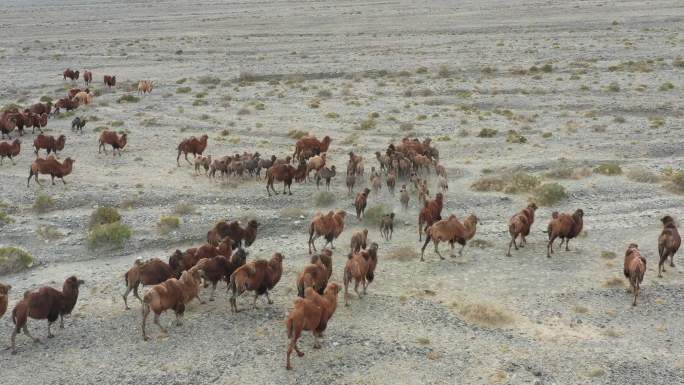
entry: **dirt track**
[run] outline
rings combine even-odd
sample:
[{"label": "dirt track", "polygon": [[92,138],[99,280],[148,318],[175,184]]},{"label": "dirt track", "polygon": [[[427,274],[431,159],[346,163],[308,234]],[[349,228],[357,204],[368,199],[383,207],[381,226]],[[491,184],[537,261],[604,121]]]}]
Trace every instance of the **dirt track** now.
[{"label": "dirt track", "polygon": [[[71,116],[49,120],[49,134],[67,134],[67,146],[59,156],[77,159],[66,185],[25,186],[32,154],[30,129],[15,167],[6,161],[0,168],[1,201],[8,204],[13,223],[0,225],[0,246],[22,246],[38,258],[37,268],[0,279],[12,285],[10,309],[26,290],[45,284],[58,286],[68,274],[87,280],[72,318],[43,346],[18,336],[19,355],[0,350],[1,380],[9,384],[107,383],[136,384],[179,383],[305,383],[450,384],[454,383],[625,384],[676,384],[684,377],[683,276],[679,265],[657,279],[657,239],[663,214],[682,219],[684,199],[656,183],[636,183],[624,175],[555,180],[544,176],[562,163],[575,167],[617,162],[625,173],[642,167],[654,172],[682,168],[684,156],[681,65],[684,6],[677,1],[635,2],[568,1],[558,4],[525,1],[409,2],[161,2],[11,1],[0,6],[2,77],[0,105],[33,103],[44,95],[59,97],[75,84],[61,80],[64,67],[94,71],[95,104],[78,110],[74,116],[92,117],[82,135],[70,131]],[[409,211],[401,212],[398,197],[384,191],[370,197],[370,205],[385,204],[399,215],[393,241],[382,241],[375,226],[369,236],[380,244],[380,265],[366,298],[338,308],[319,350],[314,350],[308,333],[299,343],[306,356],[293,359],[293,372],[284,371],[286,341],[283,320],[295,296],[295,277],[307,260],[306,238],[316,188],[312,183],[292,185],[294,195],[267,198],[264,183],[253,179],[212,181],[175,162],[177,142],[190,135],[209,134],[208,154],[219,156],[250,151],[281,156],[291,154],[294,141],[286,135],[293,129],[334,137],[329,157],[342,175],[350,149],[366,157],[366,173],[377,164],[373,154],[406,135],[433,138],[450,175],[445,213],[476,213],[481,222],[475,238],[483,247],[466,247],[464,256],[440,261],[428,246],[425,263],[418,262],[420,247],[416,235],[417,198],[413,194]],[[184,327],[170,327],[169,335],[142,342],[139,309],[122,310],[123,274],[136,257],[168,257],[173,250],[200,244],[215,220],[254,218],[263,225],[248,258],[268,258],[276,250],[286,255],[284,276],[271,297],[276,303],[232,315],[223,289],[213,303],[189,305]],[[556,205],[540,208],[527,247],[506,258],[508,217],[523,207],[529,195],[473,191],[470,185],[492,169],[494,175],[519,170],[562,184],[570,196]],[[87,249],[87,219],[95,206],[117,206],[135,234],[122,250]],[[584,208],[586,233],[548,260],[545,255],[546,225],[552,211],[570,211]],[[633,309],[622,275],[622,255],[630,242],[638,242],[649,261],[639,306]],[[98,127],[129,131],[129,144],[121,158],[97,153]],[[179,230],[160,236],[155,224],[181,201],[195,205],[196,214],[184,215]],[[352,231],[365,226],[350,215],[335,252],[334,278],[339,282]],[[141,79],[155,80],[155,92],[134,103],[117,103]],[[353,211],[341,174],[334,179],[335,207]],[[50,194],[57,206],[43,215],[30,209],[38,193]],[[35,230],[49,223],[64,235],[56,241],[44,241]],[[11,323],[9,315],[0,320],[0,342],[9,343]],[[103,89],[102,75],[115,74],[120,82],[114,90]],[[507,143],[508,129],[526,136],[527,144]],[[45,339],[45,323],[32,320],[33,334]],[[499,130],[494,138],[477,137],[483,127]],[[601,258],[603,251],[615,252],[617,259]],[[623,284],[608,285],[616,276]]]}]

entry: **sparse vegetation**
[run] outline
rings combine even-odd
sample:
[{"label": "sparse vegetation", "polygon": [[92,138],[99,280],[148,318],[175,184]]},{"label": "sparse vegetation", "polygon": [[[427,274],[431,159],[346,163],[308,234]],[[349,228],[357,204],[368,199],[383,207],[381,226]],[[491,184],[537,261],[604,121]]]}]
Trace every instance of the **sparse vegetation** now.
[{"label": "sparse vegetation", "polygon": [[29,253],[21,248],[13,247],[0,247],[0,275],[10,274],[19,272],[29,268],[34,264],[35,258]]},{"label": "sparse vegetation", "polygon": [[616,164],[606,163],[604,163],[597,166],[593,169],[594,172],[605,175],[610,176],[620,175],[622,174],[622,170],[620,166]]},{"label": "sparse vegetation", "polygon": [[303,137],[304,136],[308,135],[308,132],[301,130],[293,129],[288,132],[287,136],[292,139],[299,139]]},{"label": "sparse vegetation", "polygon": [[505,140],[509,143],[516,143],[523,144],[527,142],[527,138],[522,135],[518,132],[514,130],[509,130],[508,133],[507,140]]},{"label": "sparse vegetation", "polygon": [[316,207],[327,207],[333,205],[335,202],[335,196],[332,192],[324,191],[319,191],[321,192],[317,192],[314,196],[314,202]]},{"label": "sparse vegetation", "polygon": [[157,224],[157,227],[161,235],[165,235],[176,229],[180,227],[180,219],[175,216],[163,216]]},{"label": "sparse vegetation", "polygon": [[601,252],[601,258],[611,260],[617,258],[617,254],[614,252],[605,250]]},{"label": "sparse vegetation", "polygon": [[540,205],[545,206],[549,206],[554,204],[562,200],[567,198],[567,194],[565,188],[561,185],[557,183],[547,183],[538,187],[534,190],[532,198],[534,202]]},{"label": "sparse vegetation", "polygon": [[47,241],[53,241],[62,238],[64,235],[55,226],[51,225],[41,225],[37,228],[36,232],[41,238]]},{"label": "sparse vegetation", "polygon": [[115,208],[109,207],[99,207],[91,213],[89,224],[89,229],[91,230],[98,226],[102,225],[115,223],[121,221],[121,216]]},{"label": "sparse vegetation", "polygon": [[135,96],[131,94],[125,94],[123,95],[117,99],[117,103],[136,103],[140,101],[140,98]]},{"label": "sparse vegetation", "polygon": [[175,205],[173,212],[175,213],[175,214],[183,216],[188,215],[195,214],[196,211],[195,206],[189,203],[185,202],[181,202]]},{"label": "sparse vegetation", "polygon": [[53,209],[55,205],[54,199],[48,195],[44,194],[38,194],[33,204],[33,210],[37,213],[44,213],[49,211]]},{"label": "sparse vegetation", "polygon": [[397,247],[390,250],[385,255],[385,259],[396,260],[402,262],[410,261],[415,259],[419,257],[419,256],[415,249],[407,246]]},{"label": "sparse vegetation", "polygon": [[379,225],[380,222],[383,216],[392,212],[391,208],[384,204],[376,204],[378,205],[369,206],[365,211],[363,221],[364,219],[364,223],[374,225]]},{"label": "sparse vegetation", "polygon": [[513,317],[508,312],[497,305],[481,303],[455,303],[451,305],[456,308],[458,313],[469,323],[479,325],[491,327],[501,327],[513,322]]},{"label": "sparse vegetation", "polygon": [[186,86],[184,87],[179,87],[176,89],[176,93],[179,94],[186,94],[191,92],[192,91],[191,87]]},{"label": "sparse vegetation", "polygon": [[658,183],[663,179],[660,175],[654,172],[652,172],[645,168],[641,167],[636,167],[629,170],[626,175],[628,179],[640,183]]},{"label": "sparse vegetation", "polygon": [[522,172],[518,172],[510,176],[506,175],[490,176],[480,178],[471,185],[471,189],[478,191],[495,191],[513,194],[527,192],[531,191],[537,187],[541,182],[540,178],[533,175],[527,174]]},{"label": "sparse vegetation", "polygon": [[498,134],[498,130],[494,129],[487,128],[483,128],[478,134],[478,137],[485,138],[490,138],[494,137]]}]

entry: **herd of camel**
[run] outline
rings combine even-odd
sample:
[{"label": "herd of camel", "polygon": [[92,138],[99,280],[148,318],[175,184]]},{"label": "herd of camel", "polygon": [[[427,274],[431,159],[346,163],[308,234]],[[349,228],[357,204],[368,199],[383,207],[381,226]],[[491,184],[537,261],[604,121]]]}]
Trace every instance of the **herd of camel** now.
[{"label": "herd of camel", "polygon": [[[253,219],[244,227],[238,222],[220,221],[208,232],[206,244],[183,251],[177,249],[167,262],[157,258],[146,261],[138,260],[125,274],[124,307],[128,309],[127,296],[132,291],[142,304],[142,337],[147,340],[146,324],[149,313],[154,313],[154,323],[166,334],[166,330],[159,322],[160,315],[167,310],[174,310],[177,324],[181,325],[186,304],[195,299],[200,300],[200,287],[212,285],[210,301],[214,300],[215,290],[219,281],[227,281],[231,310],[237,312],[237,298],[246,291],[254,292],[254,307],[259,296],[264,295],[271,304],[269,293],[281,279],[284,255],[275,252],[270,260],[247,261],[248,252],[242,246],[251,246],[257,237],[258,223]],[[459,256],[467,242],[474,237],[479,221],[474,213],[461,220],[454,214],[443,217],[444,195],[448,188],[446,167],[439,163],[439,152],[429,139],[404,138],[398,143],[390,144],[383,153],[375,152],[378,167],[371,167],[367,188],[357,193],[353,202],[358,220],[363,222],[369,195],[379,193],[384,183],[393,196],[397,181],[402,182],[399,199],[406,210],[413,190],[419,202],[418,225],[419,240],[422,244],[420,261],[424,261],[425,248],[432,242],[436,254],[443,260],[438,244],[448,242],[453,256],[455,244],[461,245]],[[333,244],[345,228],[346,210],[336,210],[325,213],[317,212],[310,222],[308,245],[311,259],[298,276],[297,297],[285,321],[288,340],[286,368],[291,369],[290,357],[293,351],[302,356],[296,344],[304,330],[312,331],[315,348],[320,348],[319,340],[336,310],[340,285],[331,281]],[[203,155],[208,143],[208,136],[185,138],[178,146],[177,162],[192,153],[196,172],[203,168],[208,176],[241,175],[245,173],[258,176],[264,169],[268,194],[279,194],[273,187],[275,181],[283,182],[283,193],[291,193],[292,181],[305,182],[313,171],[317,184],[324,179],[328,188],[336,172],[326,156],[332,141],[328,135],[321,139],[308,135],[297,139],[292,156],[261,158],[259,153],[244,153],[212,159]],[[12,311],[13,329],[11,339],[12,353],[16,353],[15,336],[21,332],[35,341],[27,327],[28,318],[48,320],[48,337],[52,339],[51,325],[59,318],[63,328],[63,318],[71,313],[77,301],[82,281],[73,275],[65,281],[61,290],[45,287],[24,294]],[[374,279],[378,258],[378,243],[368,241],[368,229],[352,234],[350,251],[342,273],[345,305],[349,305],[348,287],[353,280],[355,293],[360,297]],[[570,213],[553,212],[545,232],[548,234],[547,257],[554,253],[553,243],[557,239],[569,251],[569,242],[582,233],[584,217],[582,208]],[[525,246],[535,219],[536,203],[529,203],[525,208],[511,217],[508,223],[510,238],[507,253]],[[672,216],[664,216],[661,220],[663,228],[658,240],[659,265],[658,276],[665,272],[665,263],[669,258],[671,266],[682,241]],[[646,269],[646,260],[635,243],[626,249],[623,271],[631,286],[635,307]],[[36,159],[31,166],[29,179],[42,173],[61,178],[70,173],[74,162],[70,157],[61,163],[54,157]],[[350,151],[345,182],[350,194],[364,180],[366,158]],[[109,143],[120,154],[127,138],[105,130],[101,135],[100,148]],[[380,220],[381,236],[388,241],[392,238],[395,213],[386,213]],[[11,287],[0,283],[0,318],[6,312]],[[36,144],[36,152],[44,147],[49,154],[65,147],[61,137],[52,142]],[[437,175],[439,192],[431,199],[426,179],[433,171]],[[320,238],[326,239],[323,248],[319,253],[314,242]],[[140,285],[152,286],[142,297],[137,293]],[[78,78],[78,73],[65,71],[64,78]],[[115,86],[115,79],[110,78],[108,85]],[[0,142],[0,149],[8,146]]]}]

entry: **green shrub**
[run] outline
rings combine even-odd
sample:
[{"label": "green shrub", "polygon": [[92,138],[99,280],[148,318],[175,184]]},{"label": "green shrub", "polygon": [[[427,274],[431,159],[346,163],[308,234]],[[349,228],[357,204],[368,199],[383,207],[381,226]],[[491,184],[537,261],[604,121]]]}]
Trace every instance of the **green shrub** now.
[{"label": "green shrub", "polygon": [[672,171],[669,176],[670,182],[667,188],[672,191],[680,194],[684,193],[684,170],[678,170],[676,171]]},{"label": "green shrub", "polygon": [[15,221],[10,217],[6,211],[7,207],[7,206],[4,202],[0,202],[0,223],[11,223]]},{"label": "green shrub", "polygon": [[293,129],[288,132],[287,136],[292,139],[299,139],[309,134],[308,133],[308,132],[301,130]]},{"label": "green shrub", "polygon": [[167,234],[175,229],[179,228],[180,224],[180,219],[175,216],[163,216],[158,223],[157,226],[159,230],[160,234],[164,235]]},{"label": "green shrub", "polygon": [[667,83],[663,83],[659,88],[660,91],[669,91],[674,89],[675,88],[673,84],[670,82],[665,82]]},{"label": "green shrub", "polygon": [[184,215],[190,215],[195,213],[196,211],[195,207],[192,204],[184,202],[180,202],[175,206],[174,211],[175,214],[183,216]]},{"label": "green shrub", "polygon": [[363,220],[365,224],[379,225],[383,216],[391,213],[392,211],[390,207],[384,204],[380,204],[372,206],[366,208],[363,216]]},{"label": "green shrub", "polygon": [[511,179],[508,186],[503,190],[507,193],[518,193],[527,192],[531,191],[539,186],[541,182],[540,178],[533,175],[522,173],[515,173]]},{"label": "green shrub", "polygon": [[597,166],[593,169],[594,172],[605,175],[611,176],[620,175],[622,174],[622,170],[619,165],[615,164],[604,163]]},{"label": "green shrub", "polygon": [[325,207],[333,205],[335,202],[335,195],[331,192],[326,191],[322,191],[317,193],[314,195],[314,200],[316,207]]},{"label": "green shrub", "polygon": [[450,76],[451,74],[451,72],[449,68],[446,64],[444,64],[440,66],[438,70],[438,76],[444,78],[446,78]]},{"label": "green shrub", "polygon": [[91,230],[97,226],[115,223],[121,221],[121,216],[115,208],[109,207],[99,207],[91,213],[89,224],[89,229]]},{"label": "green shrub", "polygon": [[176,93],[181,94],[186,94],[191,92],[192,91],[191,87],[186,86],[184,87],[179,87],[176,89]]},{"label": "green shrub", "polygon": [[514,130],[509,130],[508,133],[507,140],[505,140],[509,143],[516,143],[523,144],[527,142],[527,138],[522,135],[518,132]]},{"label": "green shrub", "polygon": [[538,187],[534,190],[532,198],[534,202],[540,205],[545,206],[549,206],[554,204],[562,200],[567,198],[567,194],[565,188],[561,185],[557,183],[547,183]]},{"label": "green shrub", "polygon": [[336,119],[340,117],[340,115],[338,113],[334,112],[330,112],[325,115],[328,118],[332,119]]},{"label": "green shrub", "polygon": [[371,118],[367,118],[369,119],[362,120],[359,124],[358,129],[361,130],[368,130],[373,129],[376,127],[376,123],[375,119]]},{"label": "green shrub", "polygon": [[14,247],[0,247],[0,275],[16,273],[29,268],[33,265],[35,258],[25,250]]},{"label": "green shrub", "polygon": [[616,82],[612,82],[607,86],[607,90],[611,92],[618,92],[620,91],[620,87],[618,83]]},{"label": "green shrub", "polygon": [[54,199],[49,196],[45,194],[39,194],[36,198],[33,205],[33,210],[38,213],[44,213],[51,210],[55,205]]},{"label": "green shrub", "polygon": [[478,137],[486,138],[490,138],[495,137],[498,133],[498,131],[496,129],[484,128],[478,133]]},{"label": "green shrub", "polygon": [[471,185],[471,189],[478,191],[503,191],[506,186],[506,183],[503,178],[499,177],[484,177],[476,181]]},{"label": "green shrub", "polygon": [[45,96],[41,96],[40,101],[41,102],[47,103],[48,102],[52,102],[52,98],[50,96],[44,95]]},{"label": "green shrub", "polygon": [[178,79],[176,82],[176,84],[182,84],[186,82],[187,80],[187,78],[180,78],[182,79]]},{"label": "green shrub", "polygon": [[652,172],[645,168],[633,168],[628,171],[626,175],[628,179],[640,183],[657,183],[661,181],[661,176],[656,173]]},{"label": "green shrub", "polygon": [[200,84],[203,85],[217,85],[221,83],[221,79],[217,77],[207,76],[202,76],[196,81]]},{"label": "green shrub", "polygon": [[51,225],[40,225],[36,231],[38,235],[42,238],[47,241],[53,241],[61,238],[64,236],[55,226]]},{"label": "green shrub", "polygon": [[549,62],[541,67],[541,71],[545,73],[551,73],[553,71],[553,67]]},{"label": "green shrub", "polygon": [[137,97],[131,94],[123,94],[117,101],[117,103],[136,103],[140,101],[140,98]]},{"label": "green shrub", "polygon": [[99,225],[94,226],[90,231],[87,238],[88,244],[90,248],[98,248],[107,246],[112,247],[122,248],[126,240],[130,238],[132,234],[132,230],[127,226],[118,222]]}]

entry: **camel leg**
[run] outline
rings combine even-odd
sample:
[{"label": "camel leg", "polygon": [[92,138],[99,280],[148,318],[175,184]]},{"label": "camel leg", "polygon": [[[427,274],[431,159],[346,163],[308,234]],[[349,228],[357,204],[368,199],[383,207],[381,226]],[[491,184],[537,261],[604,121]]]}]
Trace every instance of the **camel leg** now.
[{"label": "camel leg", "polygon": [[436,254],[440,257],[441,260],[443,260],[445,259],[441,254],[438,249],[438,247],[439,241],[435,240],[434,242],[434,246]]},{"label": "camel leg", "polygon": [[256,292],[254,295],[252,307],[254,308],[252,309],[257,309],[257,307],[256,303],[259,295]]},{"label": "camel leg", "polygon": [[360,281],[356,280],[354,290],[357,295],[360,300],[362,297],[358,290],[359,282]]},{"label": "camel leg", "polygon": [[127,304],[127,298],[129,294],[132,290],[133,289],[129,286],[128,285],[125,292],[122,296],[124,301],[125,309],[125,310],[129,310],[130,309],[128,305]]},{"label": "camel leg", "polygon": [[556,237],[555,235],[552,235],[549,240],[548,244],[547,245],[547,256],[549,259],[554,252],[553,249],[553,242],[555,241]]},{"label": "camel leg", "polygon": [[[515,245],[515,238],[512,238],[510,242],[509,243],[508,250],[506,255],[507,257],[511,257],[511,246],[514,245]],[[518,250],[517,246],[516,245],[516,250]]]},{"label": "camel leg", "polygon": [[154,322],[159,328],[163,334],[167,334],[167,330],[161,325],[159,321],[160,319],[160,314],[155,313],[154,318]]},{"label": "camel leg", "polygon": [[565,243],[566,247],[565,251],[566,249],[566,251],[570,251],[569,247],[569,243],[570,239],[568,238],[567,238]]},{"label": "camel leg", "polygon": [[637,299],[640,289],[638,284],[636,285],[634,289],[634,297],[633,304],[631,305],[636,306],[637,304]]},{"label": "camel leg", "polygon": [[188,155],[186,152],[184,157],[186,161],[188,164],[192,164],[188,159]]},{"label": "camel leg", "polygon": [[142,299],[139,295],[138,290],[138,286],[135,286],[133,289],[134,296],[142,303]]},{"label": "camel leg", "polygon": [[320,349],[321,347],[321,345],[318,339],[318,333],[317,333],[314,331],[312,331],[312,334],[314,338],[314,342],[313,347],[315,349]]},{"label": "camel leg", "polygon": [[48,320],[47,329],[47,338],[54,338],[54,336],[51,331],[51,328],[52,322],[49,322]]},{"label": "camel leg", "polygon": [[214,301],[214,295],[216,290],[217,282],[213,283],[212,284],[212,288],[210,296],[209,301]]},{"label": "camel leg", "polygon": [[466,245],[465,243],[464,243],[459,251],[459,256],[462,256],[462,253]]},{"label": "camel leg", "polygon": [[268,291],[267,292],[266,290],[265,295],[267,299],[268,304],[273,304],[273,301],[270,299]]},{"label": "camel leg", "polygon": [[64,315],[61,315],[60,313],[60,324],[59,328],[62,329],[64,329]]},{"label": "camel leg", "polygon": [[674,253],[671,253],[670,258],[670,265],[671,267],[675,267],[675,265],[673,261],[674,257]]}]

